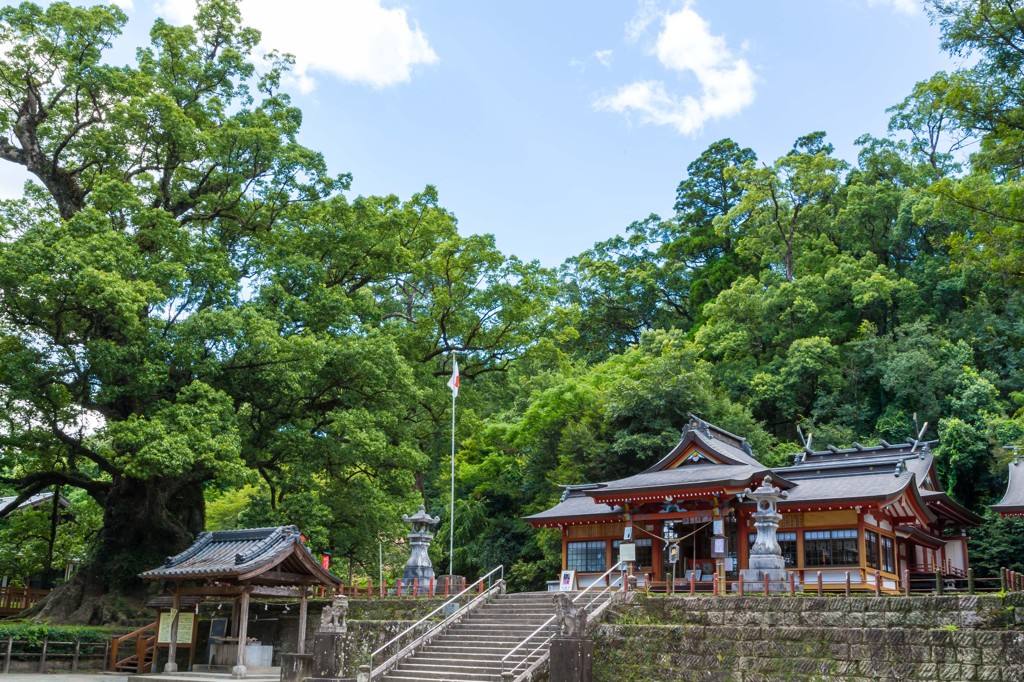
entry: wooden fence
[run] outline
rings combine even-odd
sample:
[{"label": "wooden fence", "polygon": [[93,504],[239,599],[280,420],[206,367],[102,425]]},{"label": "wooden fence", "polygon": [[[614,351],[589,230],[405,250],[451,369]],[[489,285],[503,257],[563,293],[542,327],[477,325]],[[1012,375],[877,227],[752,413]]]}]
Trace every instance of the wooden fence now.
[{"label": "wooden fence", "polygon": [[45,598],[50,592],[50,590],[14,587],[6,586],[8,587],[0,587],[0,616],[13,615],[18,613],[30,607]]},{"label": "wooden fence", "polygon": [[37,673],[48,673],[48,663],[55,660],[70,659],[70,669],[73,673],[78,670],[80,660],[88,658],[103,661],[107,659],[109,642],[59,641],[53,641],[45,637],[40,641],[17,640],[10,636],[0,642],[2,648],[2,673],[9,673],[12,660],[29,661],[38,661]]}]

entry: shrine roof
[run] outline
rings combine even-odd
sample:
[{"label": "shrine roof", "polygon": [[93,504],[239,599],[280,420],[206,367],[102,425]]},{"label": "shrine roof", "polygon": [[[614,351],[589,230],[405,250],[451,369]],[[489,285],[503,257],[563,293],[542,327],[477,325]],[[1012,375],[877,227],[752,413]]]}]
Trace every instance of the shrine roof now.
[{"label": "shrine roof", "polygon": [[[143,572],[140,577],[149,580],[184,580],[212,578],[259,583],[270,577],[271,572],[278,573],[285,570],[297,585],[317,583],[332,586],[340,584],[341,580],[321,567],[302,542],[300,533],[294,525],[287,526],[208,532],[201,533],[190,547],[177,555],[167,558],[163,566]],[[273,577],[272,584],[282,584],[281,579]]]},{"label": "shrine roof", "polygon": [[920,494],[931,510],[939,516],[946,517],[956,522],[976,526],[980,525],[984,522],[984,518],[956,502],[943,491],[922,490]]},{"label": "shrine roof", "polygon": [[989,506],[994,510],[1002,514],[1011,514],[1024,512],[1024,467],[1019,459],[1010,463],[1008,467],[1009,471],[1006,491],[1002,499],[997,503]]},{"label": "shrine roof", "polygon": [[836,503],[840,502],[885,500],[901,495],[915,476],[914,472],[907,469],[898,474],[893,471],[867,473],[859,475],[807,476],[793,475],[790,469],[779,469],[778,472],[785,476],[792,476],[791,480],[796,484],[789,492],[789,496],[782,504],[806,503],[811,502]]},{"label": "shrine roof", "polygon": [[[690,488],[725,487],[749,486],[753,481],[771,473],[768,468],[760,465],[740,464],[724,464],[702,463],[655,471],[651,470],[632,476],[602,484],[598,489],[587,491],[587,494],[600,498],[619,493],[657,493]],[[782,487],[789,487],[788,481],[782,480]]]},{"label": "shrine roof", "polygon": [[567,486],[567,489],[560,502],[553,507],[539,513],[525,517],[525,520],[537,523],[553,522],[561,520],[570,521],[583,517],[595,520],[605,519],[615,521],[621,519],[622,508],[617,506],[613,507],[606,504],[597,502],[591,497],[585,494],[583,488],[590,488],[595,486]]},{"label": "shrine roof", "polygon": [[[35,494],[21,502],[15,509],[22,509],[39,506],[51,500],[54,495],[53,491]],[[0,497],[0,511],[16,500],[17,496],[8,496],[4,497]],[[58,504],[65,508],[70,507],[70,502],[62,496],[59,499]]]},{"label": "shrine roof", "polygon": [[908,440],[907,442],[891,444],[882,440],[879,445],[865,446],[855,442],[851,448],[838,448],[830,444],[826,450],[816,451],[807,450],[789,455],[793,461],[792,467],[819,467],[827,465],[840,467],[845,466],[857,466],[864,461],[882,461],[930,455],[933,447],[937,445],[939,441],[918,441]]}]

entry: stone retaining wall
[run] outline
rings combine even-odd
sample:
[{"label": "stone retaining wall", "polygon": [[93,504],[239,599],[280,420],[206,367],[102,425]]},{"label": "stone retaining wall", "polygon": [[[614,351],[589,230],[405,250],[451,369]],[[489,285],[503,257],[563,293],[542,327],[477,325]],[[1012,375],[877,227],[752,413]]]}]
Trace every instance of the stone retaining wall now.
[{"label": "stone retaining wall", "polygon": [[689,680],[704,682],[866,682],[870,681],[957,682],[1024,682],[1024,595],[1007,596],[875,597],[729,597],[725,598],[638,596],[631,603],[617,606],[609,621],[596,630],[594,682]]}]

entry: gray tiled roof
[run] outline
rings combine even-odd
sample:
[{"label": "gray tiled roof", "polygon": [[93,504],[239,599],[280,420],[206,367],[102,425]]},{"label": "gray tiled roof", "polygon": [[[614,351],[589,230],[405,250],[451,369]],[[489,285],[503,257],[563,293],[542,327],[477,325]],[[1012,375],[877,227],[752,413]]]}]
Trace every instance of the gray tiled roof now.
[{"label": "gray tiled roof", "polygon": [[1010,511],[1024,511],[1024,466],[1022,466],[1020,460],[1015,460],[1009,464],[1009,473],[1006,492],[1003,497],[998,503],[991,505],[992,509],[1005,512]]},{"label": "gray tiled roof", "polygon": [[766,467],[743,464],[728,465],[724,464],[698,464],[686,465],[660,471],[650,471],[607,483],[597,490],[591,491],[592,495],[603,496],[613,492],[639,490],[653,492],[673,488],[683,488],[720,482],[724,485],[746,485],[754,478],[771,472]]},{"label": "gray tiled roof", "polygon": [[[932,492],[934,473],[933,441],[860,446],[843,449],[830,446],[827,450],[796,453],[793,466],[768,469],[757,461],[745,440],[692,416],[679,444],[655,464],[641,473],[610,482],[581,486],[556,507],[526,518],[534,521],[602,515],[616,516],[616,512],[587,503],[588,496],[601,498],[618,493],[657,493],[689,488],[746,485],[770,472],[776,485],[789,491],[787,505],[806,503],[833,503],[852,500],[889,500],[909,491],[923,507],[937,506],[929,512],[967,523],[980,523],[982,519],[938,491]],[[1024,511],[1024,467],[1016,467],[1007,496],[1000,505],[1020,505]],[[687,463],[667,469],[694,445],[723,461],[719,464],[709,462]]]},{"label": "gray tiled roof", "polygon": [[[18,505],[17,509],[21,509],[38,506],[49,500],[51,500],[54,494],[53,492],[45,492],[36,494],[28,498]],[[16,499],[16,496],[9,496],[5,497],[0,497],[0,509],[4,508]],[[65,497],[60,497],[59,504],[64,507],[68,507],[71,505]]]},{"label": "gray tiled roof", "polygon": [[574,517],[587,517],[591,518],[605,516],[611,519],[618,519],[622,511],[621,507],[611,507],[607,504],[595,502],[591,497],[585,495],[583,491],[576,490],[570,492],[568,496],[553,507],[539,513],[524,518],[529,521],[539,521],[570,520]]},{"label": "gray tiled roof", "polygon": [[179,554],[168,558],[163,566],[143,572],[140,577],[147,579],[198,578],[213,577],[235,577],[252,572],[266,565],[274,565],[285,553],[302,552],[310,557],[306,563],[320,579],[327,575],[325,582],[341,582],[336,577],[322,570],[302,543],[300,534],[295,525],[275,527],[207,532],[201,533],[190,547]]}]

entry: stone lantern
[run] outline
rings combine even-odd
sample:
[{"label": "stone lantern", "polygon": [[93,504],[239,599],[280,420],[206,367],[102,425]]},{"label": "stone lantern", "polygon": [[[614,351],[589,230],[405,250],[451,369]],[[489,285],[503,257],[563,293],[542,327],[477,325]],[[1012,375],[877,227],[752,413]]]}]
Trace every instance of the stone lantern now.
[{"label": "stone lantern", "polygon": [[785,561],[777,537],[777,531],[782,517],[777,508],[778,501],[788,498],[788,493],[772,485],[771,475],[766,475],[758,489],[751,491],[748,487],[742,495],[756,503],[756,510],[753,516],[757,535],[749,556],[748,568],[740,571],[745,590],[763,589],[764,577],[768,576],[770,592],[783,592],[789,589],[790,574],[785,568]]},{"label": "stone lantern", "polygon": [[403,515],[402,519],[406,523],[411,524],[413,530],[408,534],[411,550],[411,555],[405,566],[403,576],[403,583],[408,586],[412,585],[414,580],[418,580],[420,585],[426,585],[434,576],[434,571],[428,553],[428,549],[433,536],[430,530],[440,522],[440,517],[430,517],[425,511],[425,505],[420,505],[417,513],[412,516]]}]

